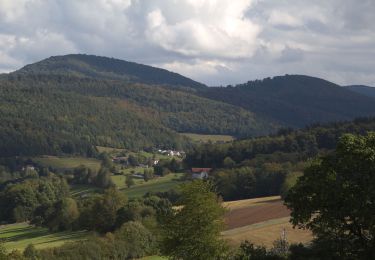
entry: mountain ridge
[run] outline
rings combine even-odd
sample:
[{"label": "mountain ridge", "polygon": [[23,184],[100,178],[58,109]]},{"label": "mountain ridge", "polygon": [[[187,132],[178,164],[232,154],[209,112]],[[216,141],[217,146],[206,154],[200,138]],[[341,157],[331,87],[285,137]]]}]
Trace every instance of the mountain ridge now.
[{"label": "mountain ridge", "polygon": [[302,75],[285,75],[261,80],[249,81],[243,84],[239,84],[233,87],[209,88],[203,90],[199,94],[205,97],[239,106],[243,108],[287,126],[298,127],[302,127],[313,123],[352,119],[359,116],[370,116],[375,114],[375,99],[363,95],[343,88],[338,85],[323,79]]},{"label": "mountain ridge", "polygon": [[353,91],[360,94],[366,95],[366,96],[375,98],[375,87],[372,87],[364,85],[350,85],[348,86],[344,86],[344,88],[349,89],[347,90]]},{"label": "mountain ridge", "polygon": [[169,71],[164,69],[138,63],[112,58],[100,56],[83,54],[68,54],[70,55],[53,56],[35,63],[27,65],[18,70],[15,71],[14,74],[51,74],[62,75],[69,74],[77,76],[107,79],[123,80],[131,82],[160,85],[168,85],[192,88],[202,88],[207,86],[177,73]]},{"label": "mountain ridge", "polygon": [[[203,134],[229,134],[241,139],[274,133],[279,127],[302,127],[313,123],[344,120],[366,116],[375,115],[374,99],[354,92],[322,79],[301,75],[288,75],[252,81],[232,87],[209,87],[178,74],[149,66],[110,58],[88,55],[68,55],[66,56],[54,56],[33,64],[29,64],[12,73],[0,75],[0,120],[5,123],[0,127],[0,148],[6,156],[13,155],[18,151],[24,154],[92,153],[91,148],[97,145],[134,149],[157,147],[173,148],[189,146],[187,139],[180,136],[178,132],[187,132]],[[18,142],[9,143],[10,139]]]}]

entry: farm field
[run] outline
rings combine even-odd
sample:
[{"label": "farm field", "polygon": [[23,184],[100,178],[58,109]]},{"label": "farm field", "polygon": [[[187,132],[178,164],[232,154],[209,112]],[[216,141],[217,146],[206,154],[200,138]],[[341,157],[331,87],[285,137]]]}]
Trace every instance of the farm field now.
[{"label": "farm field", "polygon": [[32,244],[38,249],[54,247],[60,246],[67,242],[71,242],[84,239],[89,233],[85,231],[77,231],[73,232],[69,231],[64,232],[50,233],[47,228],[37,227],[32,226],[26,223],[19,223],[15,224],[0,226],[0,239],[5,240],[4,247],[9,251],[16,249],[22,251],[27,245]]},{"label": "farm field", "polygon": [[99,192],[102,190],[99,188],[98,188],[88,185],[71,185],[70,188],[70,193],[72,197],[79,197],[84,195],[87,194]]},{"label": "farm field", "polygon": [[310,231],[298,229],[294,229],[289,222],[290,211],[283,205],[282,199],[278,196],[271,197],[243,200],[223,203],[228,210],[225,218],[225,222],[227,225],[227,229],[222,234],[224,238],[228,240],[231,245],[239,245],[241,241],[248,240],[257,245],[263,245],[267,247],[272,247],[272,243],[281,236],[282,231],[285,230],[287,239],[289,243],[295,243],[299,242],[306,243],[312,240],[312,235]]},{"label": "farm field", "polygon": [[227,135],[208,135],[189,133],[181,133],[181,135],[185,136],[196,142],[201,142],[203,143],[211,141],[212,142],[226,142],[233,141],[235,138],[233,136]]},{"label": "farm field", "polygon": [[76,157],[67,157],[47,156],[40,156],[42,157],[38,157],[32,158],[32,160],[46,167],[52,167],[58,169],[71,169],[77,167],[81,165],[84,165],[94,170],[98,170],[100,167],[100,161],[96,159],[92,158]]},{"label": "farm field", "polygon": [[99,153],[105,152],[108,153],[119,153],[125,151],[125,149],[115,148],[111,147],[97,146],[96,147]]},{"label": "farm field", "polygon": [[141,179],[134,179],[137,184],[129,188],[125,187],[125,176],[121,175],[113,176],[112,177],[116,185],[118,185],[119,189],[123,191],[129,198],[140,197],[149,192],[157,192],[166,191],[176,187],[177,186],[182,183],[181,178],[184,175],[180,173],[173,173],[163,177],[159,177],[151,180],[147,182]]},{"label": "farm field", "polygon": [[[289,212],[282,203],[282,201],[279,196],[270,197],[228,202],[224,202],[224,206],[228,209],[225,219],[228,228],[222,233],[223,237],[233,246],[239,245],[241,241],[248,240],[258,245],[263,245],[267,247],[272,247],[272,243],[280,237],[282,231],[285,230],[287,239],[289,243],[298,243],[296,242],[308,243],[312,238],[311,232],[304,230],[294,229],[289,222]],[[6,249],[10,251],[14,249],[23,250],[27,245],[31,243],[38,248],[57,247],[65,243],[84,239],[89,233],[84,231],[74,232],[66,232],[50,233],[47,228],[35,227],[25,223],[19,223],[10,225],[0,226],[0,239],[4,239]],[[122,190],[130,197],[134,197],[141,196],[149,191],[160,191],[175,187],[180,183],[181,174],[172,174],[141,184],[139,184],[129,189],[125,188]],[[166,259],[159,256],[149,256],[141,260],[159,260]],[[85,187],[81,187],[74,192],[85,191]]]}]

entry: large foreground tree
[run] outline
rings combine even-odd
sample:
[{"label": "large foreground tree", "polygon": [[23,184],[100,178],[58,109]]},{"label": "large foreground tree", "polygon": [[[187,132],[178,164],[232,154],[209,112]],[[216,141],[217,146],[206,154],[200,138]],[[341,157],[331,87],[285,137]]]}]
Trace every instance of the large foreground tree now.
[{"label": "large foreground tree", "polygon": [[340,140],[334,153],[323,158],[306,169],[304,174],[286,196],[286,205],[292,210],[291,217],[291,222],[300,227],[311,229],[317,238],[316,243],[325,247],[324,251],[333,258],[344,259],[372,259],[375,253],[375,132],[364,136],[345,135]]},{"label": "large foreground tree", "polygon": [[163,252],[172,259],[197,260],[224,259],[226,250],[226,245],[224,240],[219,236],[223,228],[223,219],[225,211],[218,196],[213,192],[213,188],[210,183],[198,180],[182,185],[181,198],[181,208],[175,210],[175,212],[167,219],[164,230]]}]

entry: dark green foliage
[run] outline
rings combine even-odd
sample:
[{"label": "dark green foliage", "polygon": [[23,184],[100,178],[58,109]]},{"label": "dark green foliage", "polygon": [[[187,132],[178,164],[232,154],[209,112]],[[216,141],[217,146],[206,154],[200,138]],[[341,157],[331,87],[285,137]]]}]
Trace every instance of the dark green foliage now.
[{"label": "dark green foliage", "polygon": [[38,74],[59,75],[72,74],[79,77],[93,77],[91,78],[126,80],[124,81],[143,83],[157,85],[167,85],[179,87],[194,88],[204,88],[204,85],[176,73],[170,72],[166,70],[149,66],[121,60],[117,59],[91,55],[71,54],[73,55],[57,56],[51,57],[31,65],[28,65],[17,71],[15,74]]},{"label": "dark green foliage", "polygon": [[266,196],[279,195],[283,184],[286,173],[282,168],[277,167],[274,169],[266,165],[258,169],[250,167],[242,167],[231,169],[224,169],[215,171],[211,178],[213,179],[216,185],[218,193],[222,196],[224,200],[235,200]]},{"label": "dark green foliage", "polygon": [[0,193],[0,205],[1,209],[0,216],[0,221],[13,222],[19,222],[29,220],[32,218],[35,211],[38,207],[52,205],[59,200],[68,196],[69,192],[69,188],[65,180],[58,177],[53,176],[49,177],[44,177],[33,179],[27,179],[19,183],[14,184],[10,184],[4,188]]},{"label": "dark green foliage", "polygon": [[147,183],[147,181],[153,179],[154,177],[154,172],[153,168],[146,168],[148,169],[144,169],[144,174],[143,172],[144,178],[144,179]]},{"label": "dark green foliage", "polygon": [[96,178],[95,183],[97,186],[105,189],[110,187],[113,186],[114,186],[114,184],[110,176],[112,175],[108,168],[101,167],[98,173]]},{"label": "dark green foliage", "polygon": [[3,244],[4,243],[0,241],[0,260],[7,260],[8,258],[6,250]]},{"label": "dark green foliage", "polygon": [[200,92],[202,96],[232,104],[246,109],[254,113],[259,116],[286,126],[301,127],[318,122],[327,122],[352,119],[361,116],[369,116],[375,114],[375,99],[348,90],[330,82],[317,78],[300,75],[286,75],[260,80],[252,81],[232,87],[206,88]]},{"label": "dark green foliage", "polygon": [[61,76],[35,75],[28,75],[18,76],[12,75],[0,81],[0,118],[3,122],[0,128],[0,140],[1,156],[46,154],[77,153],[90,156],[96,156],[95,145],[135,149],[152,147],[178,148],[186,145],[187,139],[180,136],[174,131],[220,134],[227,134],[241,136],[258,135],[269,131],[269,127],[260,121],[256,121],[253,114],[230,105],[199,97],[191,93],[159,87],[143,85],[137,85],[116,81],[83,78],[76,78],[70,75]]},{"label": "dark green foliage", "polygon": [[218,193],[226,200],[230,200],[243,199],[262,196],[278,195],[281,194],[285,197],[288,191],[295,183],[296,179],[310,159],[319,154],[325,154],[336,147],[339,137],[348,132],[360,134],[364,134],[368,131],[375,130],[375,119],[371,118],[369,119],[359,119],[352,122],[347,122],[332,124],[324,126],[319,125],[301,130],[282,130],[279,134],[270,136],[236,141],[224,144],[206,144],[195,147],[186,154],[185,163],[188,167],[210,167],[217,168],[212,172],[211,177],[216,184],[218,189]]},{"label": "dark green foliage", "polygon": [[127,249],[128,253],[129,251],[127,258],[132,258],[130,259],[138,258],[155,253],[156,244],[155,237],[152,233],[139,222],[130,221],[122,225],[115,233],[115,239],[121,240],[121,246]]},{"label": "dark green foliage", "polygon": [[183,207],[177,210],[166,219],[164,227],[163,242],[163,250],[165,254],[173,259],[183,259],[187,260],[191,259],[198,260],[202,259],[206,260],[223,258],[226,251],[226,247],[225,243],[220,236],[223,226],[223,218],[225,210],[221,204],[217,196],[212,190],[213,187],[207,182],[196,180],[182,186],[181,197],[180,203]]},{"label": "dark green foliage", "polygon": [[125,206],[127,199],[123,193],[112,187],[106,190],[103,195],[93,196],[95,197],[90,197],[82,201],[79,206],[80,215],[79,224],[80,229],[84,229],[93,230],[103,233],[114,230],[118,216],[118,212],[121,208]]},{"label": "dark green foliage", "polygon": [[212,167],[219,168],[224,167],[223,163],[225,158],[229,157],[237,163],[245,163],[243,164],[253,163],[249,160],[255,159],[260,162],[287,162],[285,161],[296,162],[312,158],[317,155],[318,151],[331,150],[335,148],[339,138],[345,133],[364,134],[369,131],[375,131],[375,118],[364,118],[355,120],[351,122],[346,122],[323,125],[317,125],[300,130],[281,132],[276,135],[236,141],[224,144],[206,144],[194,147],[187,154],[185,162],[189,167]]},{"label": "dark green foliage", "polygon": [[345,135],[340,140],[334,154],[324,157],[307,168],[297,183],[289,192],[285,200],[287,206],[292,210],[291,221],[294,225],[311,229],[317,237],[317,242],[326,249],[323,250],[341,259],[370,259],[375,253],[375,221],[374,216],[375,192],[375,134],[371,133],[366,136]]},{"label": "dark green foliage", "polygon": [[26,257],[28,259],[35,260],[39,259],[39,253],[35,248],[33,244],[29,244],[25,249],[23,253],[24,257]]},{"label": "dark green foliage", "polygon": [[283,257],[277,254],[267,250],[265,247],[261,246],[257,246],[253,244],[248,241],[245,241],[241,243],[238,253],[234,256],[234,260],[279,260],[288,259],[285,257]]},{"label": "dark green foliage", "polygon": [[152,233],[139,222],[130,222],[125,224],[118,230],[114,233],[108,233],[102,237],[91,236],[89,239],[72,243],[67,243],[62,246],[57,248],[40,250],[38,251],[39,259],[45,260],[56,259],[72,260],[79,259],[101,260],[104,259],[133,259],[156,253],[156,245],[155,238]]},{"label": "dark green foliage", "polygon": [[71,230],[77,225],[77,221],[79,217],[79,210],[77,204],[75,200],[71,198],[65,198],[52,205],[53,206],[42,205],[36,213],[32,223],[47,227],[48,227],[50,231],[60,231]]},{"label": "dark green foliage", "polygon": [[[137,112],[131,110],[122,105],[119,99],[99,97],[75,93],[57,87],[59,83],[52,81],[34,81],[26,79],[14,82],[8,81],[0,82],[0,107],[2,123],[0,129],[0,156],[48,154],[58,154],[65,153],[95,156],[96,152],[95,145],[118,147],[137,148],[162,145],[169,147],[177,147],[183,143],[182,139],[173,132],[154,120]],[[79,89],[80,82],[73,81],[72,85]]]},{"label": "dark green foliage", "polygon": [[130,188],[130,187],[135,185],[135,182],[132,176],[131,175],[127,175],[125,181],[126,186],[129,188]]}]

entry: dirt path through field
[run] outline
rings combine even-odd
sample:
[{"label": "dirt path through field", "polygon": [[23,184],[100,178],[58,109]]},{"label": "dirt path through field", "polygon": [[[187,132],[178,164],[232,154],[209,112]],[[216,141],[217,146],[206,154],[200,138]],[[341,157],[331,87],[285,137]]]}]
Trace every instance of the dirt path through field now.
[{"label": "dirt path through field", "polygon": [[225,220],[227,230],[231,229],[245,226],[261,222],[268,220],[281,218],[290,216],[290,211],[283,205],[283,201],[279,199],[275,199],[277,200],[273,200],[266,202],[261,203],[258,205],[254,205],[254,204],[240,208],[232,209],[232,211],[229,207],[229,212],[226,213]]}]

